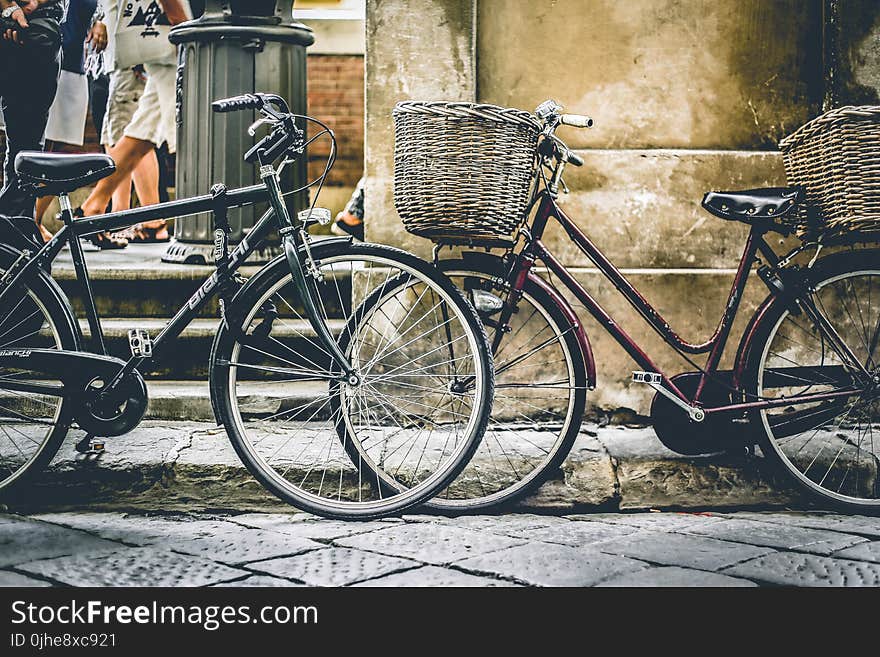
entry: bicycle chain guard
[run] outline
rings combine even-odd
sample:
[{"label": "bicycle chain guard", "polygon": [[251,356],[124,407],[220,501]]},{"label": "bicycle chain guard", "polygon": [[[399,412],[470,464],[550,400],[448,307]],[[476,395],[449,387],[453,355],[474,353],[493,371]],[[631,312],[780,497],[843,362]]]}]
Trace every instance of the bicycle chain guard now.
[{"label": "bicycle chain guard", "polygon": [[[748,428],[737,424],[726,413],[720,416],[707,414],[705,420],[699,423],[691,421],[686,413],[663,395],[656,393],[652,401],[650,415],[655,432],[659,440],[669,449],[677,453],[690,456],[718,452],[749,442],[743,438],[743,432],[748,432]],[[730,403],[730,390],[720,383],[708,379],[701,394],[701,402],[707,407],[726,405]],[[680,391],[690,398],[694,396],[702,375],[698,372],[687,372],[675,376],[670,379]]]}]

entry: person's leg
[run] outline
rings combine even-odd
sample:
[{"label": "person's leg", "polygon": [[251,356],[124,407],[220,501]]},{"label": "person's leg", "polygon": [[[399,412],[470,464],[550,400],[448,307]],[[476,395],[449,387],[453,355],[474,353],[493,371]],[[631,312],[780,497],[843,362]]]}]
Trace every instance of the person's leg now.
[{"label": "person's leg", "polygon": [[[139,204],[143,206],[158,204],[160,200],[159,187],[159,165],[156,150],[154,150],[143,158],[133,173],[134,186],[138,196]],[[170,238],[165,220],[156,220],[135,225],[135,241],[166,241]]]},{"label": "person's leg", "polygon": [[137,193],[139,204],[143,206],[159,204],[159,192],[158,188],[159,180],[159,169],[155,149],[154,149],[143,157],[133,173],[134,186]]},{"label": "person's leg", "polygon": [[112,195],[112,210],[115,212],[126,210],[131,207],[131,189],[132,175],[130,175],[126,178],[122,179]]},{"label": "person's leg", "polygon": [[89,79],[89,95],[92,120],[97,134],[100,140],[103,130],[103,125],[108,103],[110,78],[109,74],[105,74],[93,79]]},{"label": "person's leg", "polygon": [[[145,68],[147,79],[143,94],[139,102],[137,111],[125,131],[126,137],[137,138],[161,145],[167,142],[170,153],[174,151],[176,140],[175,102],[176,94],[176,70],[175,66],[147,64]],[[165,241],[169,238],[165,220],[158,220],[135,226],[138,241]],[[149,185],[149,189],[145,189],[141,205],[159,202],[159,190],[158,161],[154,151],[150,160],[149,181],[144,181],[143,188]],[[134,182],[138,184],[137,175]],[[138,189],[139,197],[142,190]]]},{"label": "person's leg", "polygon": [[110,176],[100,180],[88,198],[82,205],[83,216],[90,216],[102,213],[111,199],[113,194],[126,180],[130,180],[131,173],[144,156],[153,150],[154,146],[151,142],[124,136],[116,145],[109,149],[108,153],[116,163],[116,171]]},{"label": "person's leg", "polygon": [[9,75],[8,83],[2,92],[2,107],[6,126],[7,152],[4,164],[4,186],[0,198],[0,213],[15,216],[34,216],[35,206],[35,197],[18,189],[14,164],[16,155],[23,150],[42,150],[44,135],[50,108],[54,100],[60,63],[60,52],[53,57],[32,54],[26,66],[21,66]]}]

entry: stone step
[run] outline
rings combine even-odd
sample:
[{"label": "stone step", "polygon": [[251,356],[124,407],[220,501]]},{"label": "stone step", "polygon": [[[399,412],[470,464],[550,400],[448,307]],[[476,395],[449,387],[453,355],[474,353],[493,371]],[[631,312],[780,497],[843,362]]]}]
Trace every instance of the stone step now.
[{"label": "stone step", "polygon": [[[147,380],[149,403],[146,418],[156,420],[203,421],[211,422],[215,420],[211,402],[208,381]],[[308,402],[327,396],[327,385],[322,385],[312,382],[285,382],[282,386],[277,383],[250,382],[239,386],[239,394],[248,396],[247,402],[252,410],[254,402],[260,401],[260,410],[272,414],[304,405]],[[319,413],[315,416],[314,420],[324,420],[329,414],[329,407],[325,414]]]},{"label": "stone step", "polygon": [[[168,245],[163,244],[133,244],[122,250],[100,252],[87,250],[85,257],[92,289],[99,315],[103,317],[144,317],[169,318],[185,305],[198,288],[216,270],[210,266],[163,263],[161,257]],[[77,281],[69,250],[64,249],[53,264],[52,275],[69,297],[78,315],[82,315],[81,289]],[[212,298],[201,311],[201,317],[211,318],[219,315],[217,300]],[[246,279],[256,273],[261,267],[250,264],[238,270]]]},{"label": "stone step", "polygon": [[[148,379],[207,379],[210,351],[219,323],[219,319],[197,318],[188,326],[177,340],[167,343],[155,364],[155,370],[143,372]],[[132,329],[144,329],[155,339],[168,321],[163,318],[109,318],[101,320],[106,343],[111,355],[127,360],[130,356],[128,331]],[[273,336],[283,339],[292,349],[315,362],[320,362],[322,353],[315,343],[316,334],[307,321],[288,318],[278,322],[273,326]],[[329,320],[328,326],[332,332],[336,333],[342,330],[345,324],[344,320]],[[86,319],[80,319],[80,326],[86,340],[90,340],[91,332]]]},{"label": "stone step", "polygon": [[[223,428],[211,423],[172,421],[146,421],[132,433],[107,440],[107,451],[97,458],[80,456],[72,447],[83,434],[73,429],[55,459],[20,498],[27,501],[13,506],[12,511],[31,511],[41,509],[135,509],[147,511],[256,510],[288,508],[262,488],[244,468],[234,452]],[[532,496],[516,505],[521,509],[550,513],[602,510],[661,508],[700,510],[709,508],[803,506],[807,503],[759,459],[749,460],[732,456],[681,457],[663,448],[650,428],[599,427],[586,424],[561,470]]]}]

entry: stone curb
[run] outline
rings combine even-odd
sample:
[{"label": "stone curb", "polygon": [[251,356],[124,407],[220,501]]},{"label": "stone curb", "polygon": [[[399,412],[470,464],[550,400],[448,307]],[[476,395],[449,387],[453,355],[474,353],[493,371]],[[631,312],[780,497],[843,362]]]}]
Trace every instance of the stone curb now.
[{"label": "stone curb", "polygon": [[[262,488],[242,466],[222,429],[207,423],[147,421],[131,434],[108,440],[108,451],[97,458],[76,454],[72,434],[48,469],[9,506],[14,511],[65,509],[168,511],[194,511],[217,510],[252,511],[290,509]],[[804,501],[787,485],[768,472],[762,460],[729,456],[682,457],[663,448],[650,428],[600,427],[586,425],[560,472],[529,498],[517,504],[517,510],[545,513],[567,513],[584,510],[630,510],[652,508],[702,509],[707,508],[804,506]]]}]

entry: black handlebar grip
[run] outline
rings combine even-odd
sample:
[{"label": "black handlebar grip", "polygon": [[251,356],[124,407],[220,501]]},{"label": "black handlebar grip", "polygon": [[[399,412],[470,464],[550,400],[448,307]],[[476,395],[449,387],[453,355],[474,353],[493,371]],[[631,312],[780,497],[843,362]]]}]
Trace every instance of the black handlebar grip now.
[{"label": "black handlebar grip", "polygon": [[211,104],[214,112],[223,113],[246,110],[259,109],[264,106],[264,101],[260,96],[253,94],[246,94],[215,101]]}]

